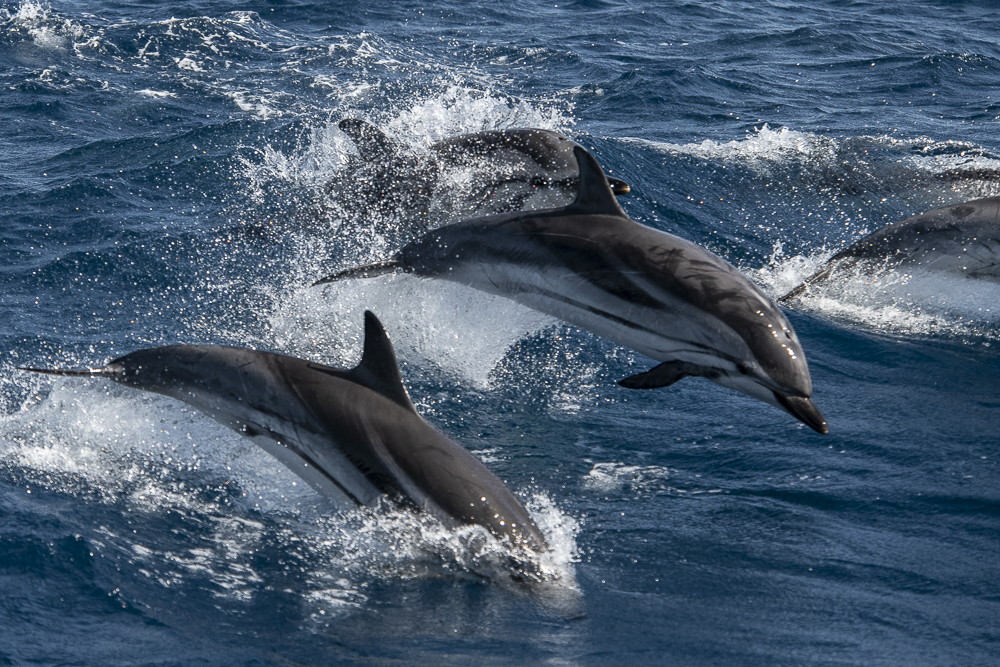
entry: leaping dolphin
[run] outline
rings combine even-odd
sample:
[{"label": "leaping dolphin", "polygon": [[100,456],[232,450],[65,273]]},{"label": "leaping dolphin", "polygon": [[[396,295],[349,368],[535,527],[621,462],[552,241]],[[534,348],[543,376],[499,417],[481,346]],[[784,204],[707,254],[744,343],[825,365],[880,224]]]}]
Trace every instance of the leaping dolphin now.
[{"label": "leaping dolphin", "polygon": [[[517,129],[486,131],[460,135],[431,144],[427,158],[410,155],[373,125],[358,119],[346,118],[337,126],[355,142],[360,158],[349,165],[349,171],[328,183],[325,190],[332,198],[352,201],[363,197],[366,211],[382,209],[382,214],[398,209],[409,215],[427,210],[432,200],[447,188],[447,174],[466,168],[476,174],[471,183],[465,183],[460,190],[462,204],[459,209],[496,213],[521,210],[534,195],[553,195],[563,203],[572,200],[578,187],[579,173],[573,148],[579,144],[558,133],[541,129]],[[608,178],[616,194],[627,194],[631,187],[621,179]]]},{"label": "leaping dolphin", "polygon": [[364,352],[360,364],[348,371],[284,355],[241,348],[214,346],[167,346],[137,351],[113,360],[103,367],[83,370],[22,369],[55,375],[104,377],[124,385],[172,397],[189,404],[220,423],[250,438],[323,494],[343,506],[372,505],[385,495],[396,500],[407,499],[449,525],[477,523],[518,549],[535,552],[547,547],[544,537],[513,493],[470,452],[419,417],[404,388],[392,346],[377,316],[366,311]]},{"label": "leaping dolphin", "polygon": [[404,246],[389,260],[345,270],[324,278],[316,285],[350,277],[366,277],[398,271],[449,280],[505,297],[564,320],[663,362],[651,370],[622,380],[621,385],[632,388],[664,387],[688,376],[701,376],[785,410],[815,430],[826,434],[829,426],[811,400],[812,388],[807,362],[796,334],[778,307],[732,265],[697,245],[680,238],[636,223],[622,211],[596,159],[580,146],[573,147],[579,167],[580,185],[576,200],[566,207],[476,218],[439,228]]},{"label": "leaping dolphin", "polygon": [[895,268],[948,273],[969,278],[1000,282],[1000,198],[992,197],[931,210],[884,227],[866,236],[834,255],[802,283],[779,298],[778,302],[789,300],[805,292],[812,286],[838,273],[850,270],[867,263],[878,269]]}]

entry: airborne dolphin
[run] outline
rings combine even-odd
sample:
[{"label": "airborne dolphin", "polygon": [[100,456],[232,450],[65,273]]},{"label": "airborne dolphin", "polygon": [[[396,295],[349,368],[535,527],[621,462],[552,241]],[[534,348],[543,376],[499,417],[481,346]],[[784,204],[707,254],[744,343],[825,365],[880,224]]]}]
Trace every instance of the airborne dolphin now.
[{"label": "airborne dolphin", "polygon": [[476,523],[521,549],[542,550],[546,544],[544,537],[513,493],[472,454],[430,425],[417,414],[402,383],[393,348],[379,320],[370,312],[366,312],[363,360],[354,369],[345,370],[274,353],[222,346],[169,346],[140,350],[116,359],[101,368],[82,370],[23,369],[56,375],[104,377],[128,386],[161,394],[186,402],[224,425],[252,439],[323,494],[344,506],[376,504],[384,495],[397,500],[407,499],[450,525]]},{"label": "airborne dolphin", "polygon": [[802,348],[792,327],[776,305],[731,264],[689,241],[633,222],[619,206],[596,160],[580,146],[574,147],[581,181],[576,201],[562,208],[475,218],[437,229],[402,247],[390,260],[346,270],[320,280],[317,284],[349,277],[364,277],[399,271],[450,280],[510,299],[565,320],[663,362],[651,370],[622,380],[621,385],[637,389],[667,386],[687,376],[701,376],[781,408],[823,434],[828,425],[811,400],[811,378]]},{"label": "airborne dolphin", "polygon": [[[338,127],[354,141],[360,160],[354,160],[347,172],[327,184],[326,191],[333,198],[352,202],[360,198],[367,206],[387,212],[392,209],[403,210],[409,215],[426,210],[434,197],[442,195],[448,188],[447,174],[466,169],[474,174],[472,181],[454,189],[460,196],[460,209],[497,213],[522,209],[537,194],[544,200],[554,197],[562,202],[570,202],[578,189],[579,173],[573,150],[577,143],[558,133],[541,129],[517,129],[486,131],[460,135],[434,143],[429,148],[429,157],[423,158],[409,154],[374,126],[362,120],[349,118],[341,120]],[[609,178],[616,195],[628,193],[631,187],[623,181]]]},{"label": "airborne dolphin", "polygon": [[778,299],[784,301],[796,297],[813,285],[829,278],[838,272],[846,271],[867,263],[879,268],[898,268],[955,274],[969,278],[1000,282],[1000,198],[995,197],[976,200],[931,210],[884,227],[866,236],[834,255],[811,276]]}]

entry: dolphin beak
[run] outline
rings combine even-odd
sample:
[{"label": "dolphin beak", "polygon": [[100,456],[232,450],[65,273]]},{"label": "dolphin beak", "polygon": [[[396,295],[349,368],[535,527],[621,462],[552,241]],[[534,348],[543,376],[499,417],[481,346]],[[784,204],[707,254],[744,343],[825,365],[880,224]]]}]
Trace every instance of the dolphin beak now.
[{"label": "dolphin beak", "polygon": [[625,181],[611,177],[607,177],[609,185],[616,196],[619,195],[628,194],[631,189],[630,185]]},{"label": "dolphin beak", "polygon": [[828,433],[829,429],[827,422],[813,403],[810,398],[775,395],[778,401],[788,412],[816,431],[822,434]]},{"label": "dolphin beak", "polygon": [[19,370],[51,375],[75,377],[106,377],[124,374],[124,368],[121,364],[111,363],[104,367],[83,369],[47,369],[27,367],[18,367]]}]

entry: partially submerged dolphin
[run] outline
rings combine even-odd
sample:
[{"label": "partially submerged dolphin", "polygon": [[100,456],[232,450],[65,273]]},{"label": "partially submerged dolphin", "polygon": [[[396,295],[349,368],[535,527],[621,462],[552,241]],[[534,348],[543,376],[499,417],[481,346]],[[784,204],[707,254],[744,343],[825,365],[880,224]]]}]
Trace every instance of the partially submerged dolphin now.
[{"label": "partially submerged dolphin", "polygon": [[169,346],[140,350],[116,359],[101,368],[81,370],[23,369],[55,375],[104,377],[124,385],[172,397],[191,405],[220,423],[250,438],[323,494],[344,506],[376,504],[380,498],[406,499],[449,524],[478,524],[520,549],[538,551],[546,548],[545,538],[512,492],[473,455],[418,416],[402,383],[393,348],[379,320],[370,312],[366,312],[363,360],[354,369],[345,370],[274,353],[220,346]]},{"label": "partially submerged dolphin", "polygon": [[931,210],[884,227],[866,236],[834,255],[811,276],[778,299],[783,302],[800,295],[814,285],[830,278],[838,273],[861,268],[915,270],[946,273],[976,279],[1000,282],[1000,198],[992,197]]},{"label": "partially submerged dolphin", "polygon": [[[578,187],[579,173],[573,150],[577,143],[558,133],[541,129],[517,129],[486,131],[461,135],[431,144],[426,158],[410,154],[374,126],[362,120],[349,118],[341,120],[338,127],[354,141],[360,157],[349,165],[347,172],[327,184],[326,191],[332,198],[353,201],[362,197],[367,205],[386,213],[390,208],[403,211],[408,215],[427,210],[433,198],[443,196],[448,188],[448,175],[465,169],[474,175],[472,180],[455,189],[462,203],[455,208],[496,213],[523,209],[531,199],[571,201]],[[616,194],[626,194],[631,188],[624,181],[608,178]]]},{"label": "partially submerged dolphin", "polygon": [[687,376],[700,376],[781,408],[822,434],[828,431],[827,423],[811,400],[812,386],[807,363],[796,334],[778,307],[731,264],[693,243],[634,222],[622,211],[596,160],[582,147],[574,146],[581,182],[576,200],[568,206],[547,210],[480,217],[439,228],[404,246],[389,260],[345,270],[320,280],[316,284],[352,277],[366,277],[398,271],[449,280],[505,297],[567,321],[663,362],[649,371],[622,380],[620,384],[634,389],[668,386]]}]

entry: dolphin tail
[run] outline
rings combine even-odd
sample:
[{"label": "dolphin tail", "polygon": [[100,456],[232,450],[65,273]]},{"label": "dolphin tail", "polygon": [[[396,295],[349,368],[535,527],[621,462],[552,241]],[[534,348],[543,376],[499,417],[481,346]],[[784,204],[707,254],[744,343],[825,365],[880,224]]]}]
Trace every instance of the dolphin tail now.
[{"label": "dolphin tail", "polygon": [[779,403],[791,414],[816,431],[822,434],[828,433],[829,429],[828,425],[825,419],[813,403],[810,398],[787,396],[782,396],[776,393],[775,396]]},{"label": "dolphin tail", "polygon": [[404,269],[395,258],[388,260],[366,264],[343,270],[315,281],[312,285],[313,286],[334,282],[344,279],[353,278],[368,278],[397,272]]},{"label": "dolphin tail", "polygon": [[367,161],[372,161],[389,157],[398,152],[395,144],[379,129],[363,120],[351,118],[345,118],[339,122],[338,128],[350,137],[354,142],[362,158]]}]

